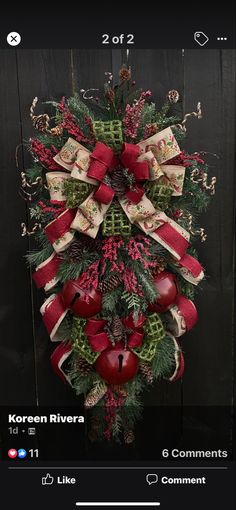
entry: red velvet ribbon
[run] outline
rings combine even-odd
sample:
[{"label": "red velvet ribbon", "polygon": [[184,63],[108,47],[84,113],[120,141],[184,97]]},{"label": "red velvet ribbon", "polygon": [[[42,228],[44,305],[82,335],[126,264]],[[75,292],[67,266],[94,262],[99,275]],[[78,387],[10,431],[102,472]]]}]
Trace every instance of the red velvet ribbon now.
[{"label": "red velvet ribbon", "polygon": [[[91,349],[95,352],[101,352],[112,345],[108,334],[105,329],[105,327],[107,324],[107,320],[99,319],[88,319],[85,328],[85,333],[87,336]],[[132,315],[131,315],[124,319],[123,318],[123,323],[127,329],[131,330],[127,335],[127,345],[131,348],[141,346],[144,335],[144,330],[142,326],[146,319],[145,315],[140,315],[136,324],[133,320]]]},{"label": "red velvet ribbon", "polygon": [[55,219],[46,226],[44,230],[47,237],[50,243],[52,244],[62,237],[70,230],[70,226],[76,214],[77,210],[77,209],[73,208],[75,209],[67,209],[62,213]]},{"label": "red velvet ribbon", "polygon": [[114,190],[110,187],[107,185],[103,183],[101,183],[93,195],[94,199],[104,204],[109,204],[112,200],[115,194]]},{"label": "red velvet ribbon", "polygon": [[93,178],[101,182],[102,182],[108,169],[111,168],[112,164],[114,160],[114,153],[112,149],[106,145],[101,142],[97,142],[93,151],[91,155],[90,154],[91,162],[87,173],[88,177]]},{"label": "red velvet ribbon", "polygon": [[143,341],[144,333],[143,325],[146,320],[146,318],[143,314],[139,314],[137,321],[134,321],[133,316],[133,314],[130,314],[129,316],[122,320],[125,327],[129,330],[133,330],[127,335],[128,345],[131,349],[132,348],[141,346]]},{"label": "red velvet ribbon", "polygon": [[97,190],[95,191],[94,196],[95,200],[104,204],[109,204],[112,200],[114,196],[114,192],[111,187],[102,182],[108,170],[113,167],[115,158],[113,150],[109,147],[101,142],[97,142],[93,151],[90,157],[90,165],[87,173],[88,177],[95,179],[101,183]]},{"label": "red velvet ribbon", "polygon": [[186,268],[196,279],[199,275],[203,270],[202,266],[201,265],[197,259],[188,254],[183,254],[182,258],[178,262],[178,264],[184,268]]},{"label": "red velvet ribbon", "polygon": [[69,382],[69,378],[68,377],[65,373],[62,368],[63,362],[71,355],[72,351],[72,342],[68,341],[67,342],[63,342],[59,344],[53,352],[50,359],[51,359],[51,363],[52,367],[55,372],[63,381],[64,382]]},{"label": "red velvet ribbon", "polygon": [[54,298],[53,300],[49,301],[43,313],[42,314],[44,323],[51,338],[52,333],[54,329],[57,325],[61,319],[65,312],[65,307],[62,295],[61,293],[58,293]]},{"label": "red velvet ribbon", "polygon": [[195,325],[197,323],[198,317],[198,313],[194,303],[183,295],[178,295],[175,304],[178,308],[180,314],[184,319],[187,331],[191,330]]},{"label": "red velvet ribbon", "polygon": [[50,258],[49,262],[44,265],[40,267],[33,273],[32,277],[37,287],[39,288],[43,287],[53,279],[56,275],[58,271],[61,262],[61,258],[57,255],[55,254],[53,258],[49,257]]},{"label": "red velvet ribbon", "polygon": [[85,334],[87,335],[89,344],[90,344],[91,348],[94,352],[101,352],[107,348],[110,344],[110,342],[108,334],[104,329],[107,322],[106,320],[93,319],[89,319],[86,324],[85,329]]},{"label": "red velvet ribbon", "polygon": [[[98,141],[90,157],[90,165],[87,173],[88,177],[95,179],[101,183],[93,195],[96,201],[106,204],[109,204],[112,200],[114,196],[114,192],[111,187],[102,182],[107,172],[114,166],[115,160],[115,156],[113,151],[110,147]],[[141,152],[141,149],[136,145],[125,143],[123,146],[122,153],[120,158],[123,165],[128,168],[128,170],[134,174],[136,182],[149,179],[149,169],[147,161],[142,162],[138,162],[137,159]],[[129,200],[136,204],[139,203],[145,192],[144,188],[140,184],[135,184],[131,189],[127,190],[126,195]]]},{"label": "red velvet ribbon", "polygon": [[162,240],[163,241],[178,254],[180,258],[183,258],[189,245],[189,243],[176,229],[172,227],[172,225],[167,222],[166,222],[155,230],[155,232]]},{"label": "red velvet ribbon", "polygon": [[145,189],[141,186],[137,184],[135,186],[131,188],[125,193],[128,200],[129,200],[135,204],[138,204],[142,198],[145,192]]},{"label": "red velvet ribbon", "polygon": [[[134,174],[136,181],[149,180],[149,169],[147,161],[139,162],[137,160],[141,153],[140,147],[134,144],[124,143],[123,145],[122,152],[120,158],[122,163],[124,167],[128,168],[129,171]],[[145,192],[144,188],[137,183],[134,187],[126,191],[126,198],[136,204],[140,202],[141,199]]]},{"label": "red velvet ribbon", "polygon": [[133,173],[137,181],[148,180],[149,178],[149,167],[147,161],[138,162],[137,159],[141,154],[141,150],[139,146],[133,144],[125,143],[123,145],[121,156],[120,158],[122,163],[129,171]]}]

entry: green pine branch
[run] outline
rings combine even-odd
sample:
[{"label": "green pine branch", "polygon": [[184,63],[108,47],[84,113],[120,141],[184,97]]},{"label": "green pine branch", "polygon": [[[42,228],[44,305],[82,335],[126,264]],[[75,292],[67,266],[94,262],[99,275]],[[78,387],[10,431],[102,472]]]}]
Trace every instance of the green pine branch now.
[{"label": "green pine branch", "polygon": [[173,372],[175,365],[175,347],[172,340],[168,335],[164,339],[159,342],[157,346],[155,355],[153,360],[151,364],[152,371],[155,378],[158,379],[162,377],[167,377]]},{"label": "green pine branch", "polygon": [[151,274],[146,271],[145,272],[141,266],[142,265],[135,264],[133,268],[141,287],[147,302],[150,303],[154,303],[158,297],[158,293],[156,288],[153,282],[153,278]]},{"label": "green pine branch", "polygon": [[33,265],[37,266],[46,260],[53,252],[53,248],[51,244],[49,242],[43,230],[38,230],[40,231],[36,232],[34,238],[36,243],[39,247],[39,250],[33,250],[26,255],[26,258],[29,264],[29,265]]}]

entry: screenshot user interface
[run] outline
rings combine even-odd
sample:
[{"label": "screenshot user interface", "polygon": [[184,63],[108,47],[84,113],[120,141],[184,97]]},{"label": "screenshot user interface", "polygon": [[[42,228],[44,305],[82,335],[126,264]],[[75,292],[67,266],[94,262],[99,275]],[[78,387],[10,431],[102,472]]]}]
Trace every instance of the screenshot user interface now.
[{"label": "screenshot user interface", "polygon": [[195,5],[192,17],[159,15],[101,17],[92,15],[29,18],[3,17],[0,22],[1,213],[0,239],[1,302],[0,309],[0,468],[3,509],[48,510],[72,510],[78,508],[160,508],[233,510],[235,506],[234,281],[235,260],[235,32],[233,11],[200,15]]}]

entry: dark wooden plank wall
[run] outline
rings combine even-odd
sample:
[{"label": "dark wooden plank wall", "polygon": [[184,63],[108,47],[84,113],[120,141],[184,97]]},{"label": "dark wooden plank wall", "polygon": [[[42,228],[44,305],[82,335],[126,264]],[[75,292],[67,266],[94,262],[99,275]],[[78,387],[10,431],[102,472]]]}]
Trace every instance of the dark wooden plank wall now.
[{"label": "dark wooden plank wall", "polygon": [[[181,93],[180,110],[186,112],[194,110],[199,99],[202,103],[204,116],[201,121],[190,121],[186,146],[190,151],[203,150],[218,154],[220,158],[207,157],[212,167],[212,175],[218,175],[217,195],[213,199],[209,212],[201,217],[201,223],[208,231],[208,240],[204,245],[198,244],[200,257],[207,270],[207,278],[196,297],[200,317],[198,325],[183,341],[187,367],[184,380],[173,385],[163,382],[146,395],[146,403],[153,405],[160,404],[169,405],[229,405],[232,400],[233,382],[232,359],[233,337],[232,325],[233,281],[233,235],[235,182],[234,149],[234,69],[234,51],[192,50],[136,50],[129,53],[129,63],[132,67],[134,78],[141,87],[151,89],[158,105],[162,104],[168,90],[175,88]],[[1,246],[0,261],[2,286],[0,315],[1,325],[1,340],[0,349],[1,363],[0,380],[1,404],[48,404],[61,405],[76,404],[77,400],[70,389],[61,383],[51,371],[49,357],[53,347],[49,341],[40,317],[39,308],[44,296],[33,289],[30,282],[30,275],[23,258],[29,246],[29,241],[20,237],[20,222],[25,220],[26,209],[18,194],[19,180],[14,159],[15,147],[33,133],[29,117],[29,107],[33,97],[37,95],[41,101],[68,95],[81,88],[103,86],[105,71],[112,71],[116,77],[121,63],[127,59],[126,52],[117,50],[5,50],[0,52],[1,173],[1,207],[0,226]]]}]

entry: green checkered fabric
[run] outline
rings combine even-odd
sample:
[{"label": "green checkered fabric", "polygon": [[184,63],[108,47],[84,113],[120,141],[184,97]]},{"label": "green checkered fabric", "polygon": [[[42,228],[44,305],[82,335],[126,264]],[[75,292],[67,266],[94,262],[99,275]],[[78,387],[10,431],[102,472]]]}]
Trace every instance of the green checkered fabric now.
[{"label": "green checkered fabric", "polygon": [[173,190],[173,189],[171,185],[160,184],[156,182],[149,181],[146,186],[146,194],[154,206],[155,208],[160,209],[164,211],[168,208]]},{"label": "green checkered fabric", "polygon": [[102,142],[112,148],[116,154],[117,153],[120,152],[123,143],[122,124],[120,120],[114,120],[110,121],[93,121],[93,128],[95,136],[98,141]]},{"label": "green checkered fabric", "polygon": [[85,335],[84,328],[85,328],[86,320],[78,317],[74,317],[73,320],[72,333],[71,338],[72,336],[74,350],[90,364],[94,364],[100,353],[96,353],[92,351],[88,343],[86,333]]},{"label": "green checkered fabric", "polygon": [[118,235],[127,236],[131,235],[132,226],[129,220],[118,203],[114,202],[110,207],[107,212],[104,219],[102,226],[102,232],[104,236],[113,236]]},{"label": "green checkered fabric", "polygon": [[148,317],[144,327],[145,331],[145,334],[143,342],[141,346],[133,349],[136,355],[141,359],[147,362],[151,362],[155,355],[157,344],[165,337],[165,333],[163,325],[161,319],[157,313],[153,313]]}]

